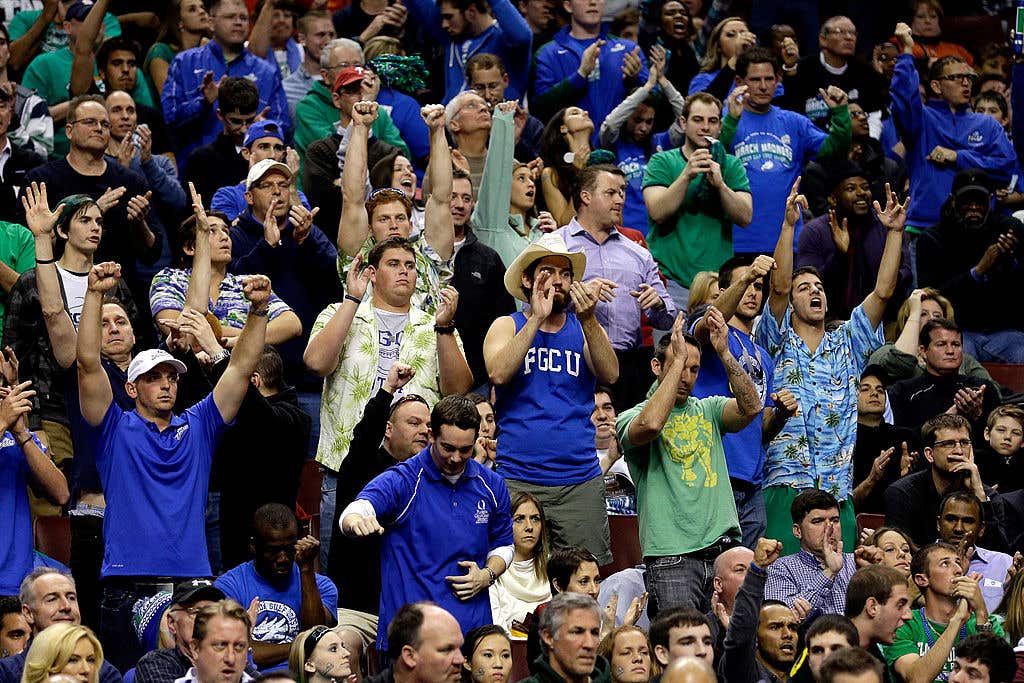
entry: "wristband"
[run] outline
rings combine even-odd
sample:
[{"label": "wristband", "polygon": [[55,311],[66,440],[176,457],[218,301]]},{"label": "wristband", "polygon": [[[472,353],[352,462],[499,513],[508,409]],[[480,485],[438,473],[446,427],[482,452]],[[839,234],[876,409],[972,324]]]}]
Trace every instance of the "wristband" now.
[{"label": "wristband", "polygon": [[343,299],[354,302],[357,306],[361,304],[362,300],[351,295],[347,294],[345,294]]},{"label": "wristband", "polygon": [[749,565],[748,571],[752,571],[756,576],[766,577],[766,570],[755,564],[752,560]]},{"label": "wristband", "polygon": [[28,442],[32,440],[32,436],[31,434],[28,436],[23,440],[19,442],[17,442],[17,446],[22,449]]},{"label": "wristband", "polygon": [[485,565],[484,570],[487,571],[490,576],[490,581],[488,585],[493,585],[496,581],[497,577],[494,571],[489,567]]},{"label": "wristband", "polygon": [[991,622],[986,621],[981,623],[976,623],[976,631],[980,633],[994,633],[994,628]]},{"label": "wristband", "polygon": [[443,326],[435,325],[434,328],[435,333],[443,335],[448,334],[454,334],[456,327],[452,324],[447,326]]},{"label": "wristband", "polygon": [[222,349],[211,357],[211,363],[214,365],[231,356],[230,350],[226,349]]},{"label": "wristband", "polygon": [[57,262],[57,258],[41,259],[37,258],[36,260],[36,264],[53,264]]}]

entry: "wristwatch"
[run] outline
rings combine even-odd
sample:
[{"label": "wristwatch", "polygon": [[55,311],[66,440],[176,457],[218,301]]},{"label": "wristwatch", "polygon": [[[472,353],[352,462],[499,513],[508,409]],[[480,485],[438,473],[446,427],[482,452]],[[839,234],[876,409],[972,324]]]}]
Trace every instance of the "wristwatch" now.
[{"label": "wristwatch", "polygon": [[211,363],[215,365],[225,359],[230,358],[230,350],[226,349],[222,349],[211,357]]},{"label": "wristwatch", "polygon": [[451,324],[447,326],[443,326],[435,325],[434,330],[436,334],[454,334],[456,328],[454,324]]}]

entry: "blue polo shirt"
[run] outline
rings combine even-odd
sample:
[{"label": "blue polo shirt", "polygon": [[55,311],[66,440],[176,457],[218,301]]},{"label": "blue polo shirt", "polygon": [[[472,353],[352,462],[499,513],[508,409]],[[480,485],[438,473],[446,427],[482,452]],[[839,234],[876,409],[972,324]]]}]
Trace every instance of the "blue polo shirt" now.
[{"label": "blue polo shirt", "polygon": [[[22,449],[18,447],[15,437],[9,432],[3,432],[0,436],[0,595],[17,595],[22,580],[33,568],[32,522],[27,491],[30,470]],[[41,445],[33,434],[33,440],[42,449]]]},{"label": "blue polo shirt", "polygon": [[112,402],[100,424],[87,428],[107,502],[104,523],[105,552],[101,572],[101,576],[208,576],[212,573],[206,552],[205,513],[212,455],[215,447],[227,426],[215,404],[211,394],[172,420],[168,428],[160,432],[155,424],[143,418],[134,410],[124,410]]},{"label": "blue polo shirt", "polygon": [[370,502],[385,532],[382,543],[381,562],[382,588],[380,602],[377,647],[379,652],[387,652],[387,626],[402,605],[430,599],[452,614],[465,633],[474,628],[492,623],[490,603],[486,589],[464,603],[456,597],[444,577],[465,575],[466,570],[457,564],[461,561],[473,561],[483,568],[489,551],[513,543],[509,492],[500,476],[471,459],[459,479],[453,485],[434,464],[429,446],[415,456],[390,468],[370,482],[355,499]]}]

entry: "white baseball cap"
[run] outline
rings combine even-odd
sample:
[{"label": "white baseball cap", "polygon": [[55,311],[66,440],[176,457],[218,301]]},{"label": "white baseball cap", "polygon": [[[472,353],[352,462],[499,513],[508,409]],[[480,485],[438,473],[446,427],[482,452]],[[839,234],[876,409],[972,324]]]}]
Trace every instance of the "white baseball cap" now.
[{"label": "white baseball cap", "polygon": [[161,364],[169,364],[180,374],[186,373],[187,369],[186,365],[166,351],[159,349],[150,349],[140,353],[133,358],[129,366],[127,374],[127,378],[129,382],[135,382],[137,378]]},{"label": "white baseball cap", "polygon": [[246,180],[246,189],[249,190],[254,183],[258,182],[268,173],[273,170],[281,173],[290,179],[292,176],[292,171],[286,164],[272,159],[263,159],[257,163],[249,170]]}]

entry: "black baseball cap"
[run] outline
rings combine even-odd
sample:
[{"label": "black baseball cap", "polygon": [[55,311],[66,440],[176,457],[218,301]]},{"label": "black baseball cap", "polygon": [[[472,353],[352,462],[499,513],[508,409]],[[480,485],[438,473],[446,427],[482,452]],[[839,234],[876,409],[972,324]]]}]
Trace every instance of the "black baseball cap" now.
[{"label": "black baseball cap", "polygon": [[951,192],[954,197],[959,198],[966,194],[973,193],[979,193],[984,194],[986,198],[991,196],[992,192],[992,186],[991,179],[988,173],[982,169],[978,168],[971,168],[959,171],[954,178]]},{"label": "black baseball cap", "polygon": [[171,600],[172,604],[187,604],[204,600],[219,601],[225,599],[226,595],[208,579],[197,578],[180,582],[174,588]]}]

